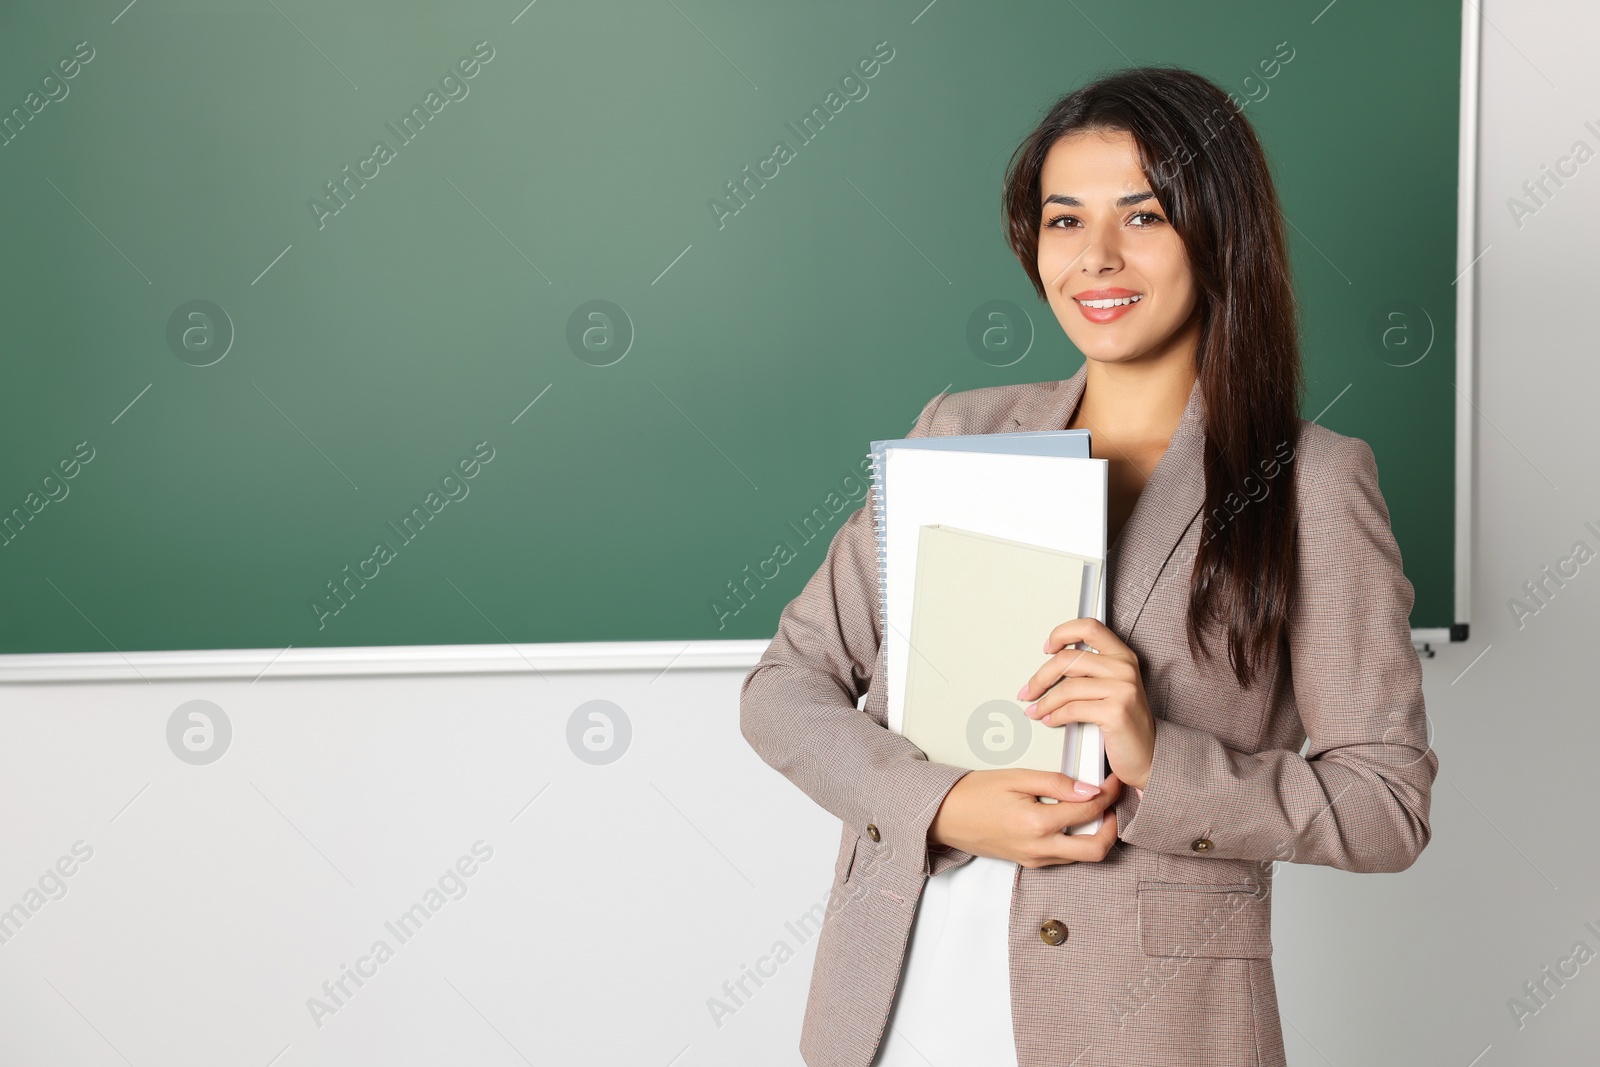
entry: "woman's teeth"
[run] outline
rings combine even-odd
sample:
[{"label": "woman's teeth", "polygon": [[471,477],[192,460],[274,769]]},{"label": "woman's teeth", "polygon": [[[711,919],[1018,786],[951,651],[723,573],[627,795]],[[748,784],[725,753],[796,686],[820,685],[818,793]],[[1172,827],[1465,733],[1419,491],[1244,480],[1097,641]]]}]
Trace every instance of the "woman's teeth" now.
[{"label": "woman's teeth", "polygon": [[1126,305],[1136,302],[1142,298],[1139,294],[1131,297],[1099,300],[1080,300],[1080,305],[1091,308],[1103,309]]}]

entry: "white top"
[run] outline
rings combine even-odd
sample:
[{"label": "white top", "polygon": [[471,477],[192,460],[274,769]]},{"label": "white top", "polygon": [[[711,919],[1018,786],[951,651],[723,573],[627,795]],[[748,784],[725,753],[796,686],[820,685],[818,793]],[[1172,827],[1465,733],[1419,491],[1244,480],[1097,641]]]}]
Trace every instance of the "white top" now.
[{"label": "white top", "polygon": [[930,1054],[941,1063],[1017,1067],[1011,1012],[1008,932],[1012,892],[1019,864],[976,854],[971,861],[927,879],[915,914],[900,982],[873,1067],[928,1067]]}]

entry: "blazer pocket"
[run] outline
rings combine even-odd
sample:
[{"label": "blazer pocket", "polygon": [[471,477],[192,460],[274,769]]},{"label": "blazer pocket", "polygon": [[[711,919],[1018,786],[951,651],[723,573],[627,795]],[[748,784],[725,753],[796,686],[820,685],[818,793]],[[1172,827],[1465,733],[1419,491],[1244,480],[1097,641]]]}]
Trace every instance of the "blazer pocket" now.
[{"label": "blazer pocket", "polygon": [[845,884],[848,880],[853,868],[855,855],[860,839],[860,835],[845,830],[841,842],[840,848],[835,867],[835,880],[837,884]]},{"label": "blazer pocket", "polygon": [[1244,882],[1224,885],[1139,881],[1137,888],[1139,941],[1142,952],[1149,956],[1222,957],[1242,958],[1272,956],[1270,932],[1270,902],[1265,885]]}]

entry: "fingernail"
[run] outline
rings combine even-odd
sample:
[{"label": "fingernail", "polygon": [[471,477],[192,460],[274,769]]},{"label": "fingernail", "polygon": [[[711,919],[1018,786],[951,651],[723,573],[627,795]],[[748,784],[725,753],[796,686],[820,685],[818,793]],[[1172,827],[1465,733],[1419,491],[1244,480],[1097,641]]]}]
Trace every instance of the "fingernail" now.
[{"label": "fingernail", "polygon": [[1027,705],[1024,709],[1025,714],[1032,718],[1038,718],[1037,712],[1038,710],[1037,702],[1034,702]]},{"label": "fingernail", "polygon": [[1089,798],[1097,795],[1102,789],[1086,782],[1079,781],[1074,784],[1074,793],[1082,797]]},{"label": "fingernail", "polygon": [[1026,683],[1019,689],[1017,696],[1018,701],[1027,699],[1027,693],[1028,687]]}]

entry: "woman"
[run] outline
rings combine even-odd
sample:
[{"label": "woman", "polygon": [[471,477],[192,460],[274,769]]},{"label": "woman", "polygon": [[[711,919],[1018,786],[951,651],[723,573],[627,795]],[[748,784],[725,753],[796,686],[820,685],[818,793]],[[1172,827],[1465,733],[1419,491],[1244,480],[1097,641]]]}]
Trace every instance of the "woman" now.
[{"label": "woman", "polygon": [[[1428,812],[1437,759],[1427,743],[1420,665],[1408,631],[1412,600],[1368,445],[1299,418],[1301,370],[1282,219],[1265,158],[1250,125],[1215,84],[1183,69],[1121,71],[1062,98],[1017,149],[1005,182],[1004,209],[1010,243],[1032,282],[1087,361],[1071,379],[939,395],[926,404],[910,436],[1086,427],[1110,474],[1108,625],[1070,617],[1041,639],[1041,668],[1018,684],[1029,714],[1052,726],[1091,721],[1102,726],[1111,773],[1099,789],[1058,774],[937,765],[887,727],[871,508],[850,515],[741,690],[741,730],[759,754],[845,823],[799,1047],[810,1065],[976,1065],[1282,1065],[1285,1061],[1271,968],[1270,887],[1276,861],[1316,863],[1353,871],[1403,871],[1430,839]],[[1099,834],[1070,836],[1062,830],[1104,814]]]}]

